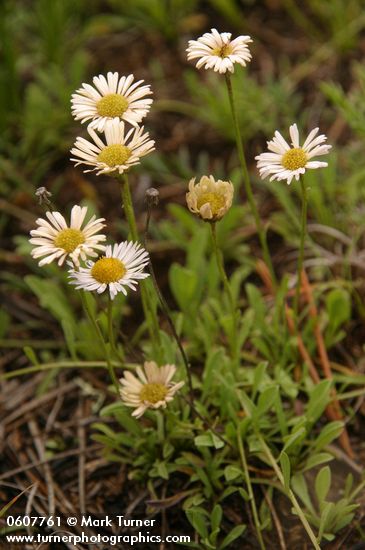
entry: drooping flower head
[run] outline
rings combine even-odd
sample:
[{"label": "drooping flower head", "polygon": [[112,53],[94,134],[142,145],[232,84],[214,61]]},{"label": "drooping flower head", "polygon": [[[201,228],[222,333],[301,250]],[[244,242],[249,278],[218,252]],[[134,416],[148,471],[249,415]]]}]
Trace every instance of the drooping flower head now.
[{"label": "drooping flower head", "polygon": [[328,138],[324,134],[317,136],[319,128],[313,129],[309,134],[301,147],[299,143],[299,132],[296,124],[292,124],[289,129],[292,147],[286,141],[277,130],[273,139],[266,143],[270,152],[263,153],[255,157],[260,174],[263,179],[270,175],[270,181],[276,180],[280,181],[285,179],[289,185],[294,177],[298,181],[300,177],[308,169],[315,169],[328,166],[327,162],[314,161],[313,158],[327,154],[332,146],[324,144]]},{"label": "drooping flower head", "polygon": [[239,36],[231,41],[231,33],[220,33],[215,29],[211,29],[211,33],[206,33],[196,40],[190,40],[187,50],[188,54],[187,59],[189,60],[198,59],[196,66],[199,70],[202,66],[206,69],[211,69],[222,74],[228,72],[233,73],[235,62],[245,67],[252,57],[247,44],[253,41],[249,36]]},{"label": "drooping flower head", "polygon": [[139,127],[130,129],[125,136],[125,124],[117,119],[116,119],[107,123],[105,127],[105,137],[106,143],[102,140],[92,128],[88,127],[88,132],[93,141],[89,141],[81,137],[77,138],[71,153],[75,158],[70,158],[76,165],[83,164],[92,167],[84,172],[96,171],[97,175],[105,173],[117,173],[121,174],[128,170],[133,165],[139,164],[141,158],[154,150],[154,141],[149,139],[149,134],[144,132],[144,127]]},{"label": "drooping flower head", "polygon": [[103,75],[93,77],[93,86],[84,83],[72,96],[72,113],[76,121],[81,119],[81,123],[91,120],[90,126],[99,131],[104,131],[107,122],[116,118],[127,122],[136,127],[147,114],[154,100],[145,97],[152,94],[149,85],[140,86],[144,81],[142,80],[135,82],[133,74],[126,76],[119,76],[118,72],[108,72],[106,77]]},{"label": "drooping flower head", "polygon": [[124,377],[119,380],[122,386],[120,391],[121,397],[126,406],[135,408],[132,415],[138,418],[142,416],[147,409],[151,409],[166,408],[167,404],[172,400],[176,392],[184,385],[183,381],[176,383],[172,383],[171,381],[176,371],[175,365],[169,364],[159,367],[154,361],[144,363],[143,370],[139,365],[136,369],[137,377],[129,371],[125,371]]},{"label": "drooping flower head", "polygon": [[95,291],[100,294],[108,289],[112,300],[121,291],[125,296],[127,293],[126,287],[135,290],[139,280],[147,278],[150,274],[142,272],[149,262],[149,257],[148,253],[140,244],[126,241],[119,244],[105,246],[105,255],[94,262],[90,261],[86,261],[86,267],[81,267],[77,270],[72,269],[69,271],[72,281],[70,283],[76,285],[76,289],[82,289],[88,291]]},{"label": "drooping flower head", "polygon": [[51,263],[54,260],[58,259],[58,265],[62,265],[67,257],[77,266],[79,265],[79,259],[86,260],[87,257],[95,257],[99,254],[94,250],[101,251],[105,250],[105,245],[99,244],[106,240],[106,236],[98,232],[105,226],[103,217],[97,219],[94,214],[86,224],[84,224],[85,217],[87,213],[87,207],[81,207],[75,204],[71,211],[71,216],[70,225],[68,226],[65,219],[60,212],[46,212],[47,220],[42,218],[37,219],[36,223],[38,227],[30,232],[30,243],[36,247],[30,252],[35,259],[42,258],[39,263],[40,266]]},{"label": "drooping flower head", "polygon": [[189,191],[186,195],[187,204],[190,211],[195,214],[199,215],[204,221],[216,221],[222,218],[232,205],[234,190],[233,184],[229,181],[215,180],[213,176],[203,176],[198,183],[195,183],[195,178],[191,179],[189,183]]}]

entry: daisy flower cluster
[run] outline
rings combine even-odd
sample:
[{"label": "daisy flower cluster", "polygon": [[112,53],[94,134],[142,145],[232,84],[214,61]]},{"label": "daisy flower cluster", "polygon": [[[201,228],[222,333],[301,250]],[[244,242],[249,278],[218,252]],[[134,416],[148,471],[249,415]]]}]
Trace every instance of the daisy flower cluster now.
[{"label": "daisy flower cluster", "polygon": [[[71,160],[77,165],[83,164],[88,168],[84,172],[96,171],[97,175],[104,174],[120,175],[127,171],[131,166],[138,164],[141,158],[154,150],[154,142],[139,124],[148,113],[153,100],[149,97],[152,93],[149,85],[143,85],[143,80],[135,81],[134,75],[121,76],[116,72],[108,72],[106,77],[102,75],[93,77],[93,85],[85,83],[72,96],[72,113],[75,119],[82,123],[88,122],[87,130],[90,140],[78,136],[71,152],[72,156]],[[130,125],[131,129],[126,129],[126,124]]]},{"label": "daisy flower cluster", "polygon": [[[73,162],[87,166],[85,172],[96,171],[97,175],[103,174],[120,175],[139,162],[141,158],[154,150],[154,142],[139,124],[148,113],[152,103],[150,85],[144,85],[142,80],[135,81],[134,75],[121,76],[117,73],[108,72],[106,77],[102,75],[93,77],[93,85],[85,83],[71,97],[71,111],[74,118],[82,123],[88,122],[87,132],[91,140],[78,136],[71,152]],[[105,246],[106,236],[100,232],[105,226],[105,219],[92,216],[86,224],[87,208],[76,205],[72,208],[69,225],[61,213],[56,211],[47,212],[46,219],[40,218],[36,220],[37,228],[31,231],[30,242],[34,247],[31,253],[34,258],[38,259],[41,266],[56,260],[61,267],[67,258],[71,282],[78,289],[100,293],[108,290],[112,300],[120,292],[126,294],[126,288],[135,290],[139,281],[149,276],[144,271],[149,262],[148,254],[140,244],[126,241],[112,246]],[[99,259],[92,261],[99,253],[104,253]]]},{"label": "daisy flower cluster", "polygon": [[[88,122],[87,130],[90,140],[78,136],[71,151],[72,161],[86,166],[85,172],[95,171],[97,175],[106,174],[119,176],[140,162],[140,158],[154,150],[154,142],[139,124],[147,114],[152,103],[150,86],[140,81],[135,82],[133,75],[121,76],[117,73],[109,72],[106,77],[102,75],[93,77],[93,86],[85,83],[72,96],[72,113],[75,119],[82,123]],[[112,301],[120,291],[127,296],[127,289],[136,290],[138,282],[150,276],[145,270],[149,263],[149,254],[139,243],[128,241],[106,246],[106,235],[100,232],[105,226],[105,219],[92,216],[86,222],[88,207],[73,205],[69,223],[59,211],[48,211],[45,218],[36,219],[37,228],[30,231],[31,255],[43,266],[56,260],[60,267],[66,262],[69,267],[70,283],[78,290],[102,293],[108,291]],[[144,363],[144,369],[137,367],[136,376],[127,371],[121,381],[120,397],[125,404],[136,408],[132,415],[138,418],[148,409],[165,408],[185,382],[171,383],[176,370],[175,365],[158,366],[154,361]],[[52,205],[45,194],[49,196],[49,192],[42,190],[42,194],[47,200],[46,205]]]},{"label": "daisy flower cluster", "polygon": [[[281,181],[285,179],[289,185],[293,179],[298,180],[304,174],[307,169],[315,169],[328,166],[326,162],[314,160],[314,157],[322,156],[328,153],[332,146],[325,144],[327,137],[323,134],[318,135],[319,128],[312,129],[301,147],[299,140],[299,132],[296,124],[292,124],[289,129],[291,144],[290,146],[278,130],[272,140],[267,142],[269,152],[263,153],[255,157],[260,175],[263,179],[270,175],[270,181],[275,180]],[[196,40],[190,40],[187,49],[187,60],[196,60],[197,69],[205,68],[207,70],[212,69],[220,74],[233,73],[237,64],[244,66],[251,61],[252,56],[248,46],[252,41],[251,36],[239,36],[233,39],[231,33],[219,32],[212,28],[210,33],[205,33]],[[187,198],[188,206],[191,211],[198,214],[205,219],[212,219],[214,216],[212,212],[218,205],[217,201],[203,208],[197,207],[195,198],[197,194],[193,192],[194,184],[190,183]]]}]

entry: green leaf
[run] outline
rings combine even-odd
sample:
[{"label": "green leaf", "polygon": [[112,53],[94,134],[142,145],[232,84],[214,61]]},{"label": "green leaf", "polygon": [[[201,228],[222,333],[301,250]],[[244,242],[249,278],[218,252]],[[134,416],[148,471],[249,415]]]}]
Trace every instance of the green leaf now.
[{"label": "green leaf", "polygon": [[217,436],[211,432],[207,432],[207,434],[200,435],[195,437],[194,440],[196,446],[199,447],[213,447],[217,449],[224,447],[224,443]]},{"label": "green leaf", "polygon": [[328,319],[328,324],[326,332],[326,337],[332,339],[338,330],[340,326],[349,320],[351,316],[351,300],[348,292],[341,288],[336,288],[328,293],[325,300]]},{"label": "green leaf", "polygon": [[169,474],[166,465],[166,463],[162,461],[160,461],[156,463],[155,464],[156,471],[159,477],[166,480],[169,478]]},{"label": "green leaf", "polygon": [[288,436],[284,437],[285,444],[282,450],[282,452],[287,451],[296,444],[297,444],[302,441],[306,437],[307,433],[306,429],[303,426],[298,429]]},{"label": "green leaf", "polygon": [[333,421],[325,426],[316,440],[314,445],[316,450],[320,450],[330,443],[340,435],[343,431],[344,425],[342,421]]},{"label": "green leaf", "polygon": [[338,531],[340,530],[347,525],[352,521],[355,515],[354,513],[349,513],[351,514],[346,514],[339,519],[336,524],[336,531]]},{"label": "green leaf", "polygon": [[226,351],[222,348],[218,348],[220,349],[213,350],[208,356],[205,366],[203,376],[203,396],[205,397],[212,387],[214,382],[218,383],[217,382],[219,373],[222,371],[222,367],[227,361]]},{"label": "green leaf", "polygon": [[321,514],[319,528],[318,537],[318,541],[321,542],[321,540],[328,527],[330,526],[330,516],[333,511],[335,507],[335,504],[331,502],[327,502],[329,503],[326,503],[323,509]]},{"label": "green leaf", "polygon": [[49,311],[59,322],[66,322],[75,332],[75,323],[72,310],[66,297],[62,291],[60,285],[53,280],[45,279],[32,275],[25,276],[25,281],[37,297],[42,307]]},{"label": "green leaf", "polygon": [[246,286],[246,290],[247,296],[250,306],[254,310],[255,316],[255,320],[259,325],[264,323],[266,310],[266,306],[261,293],[255,285],[248,283]]},{"label": "green leaf", "polygon": [[265,414],[273,405],[277,398],[278,392],[278,386],[271,386],[266,389],[260,394],[257,405],[257,408],[254,415],[255,418],[258,418]]},{"label": "green leaf", "polygon": [[211,525],[212,531],[217,531],[217,533],[219,532],[223,514],[222,507],[218,504],[216,504],[213,509],[211,515]]},{"label": "green leaf", "polygon": [[321,503],[325,501],[327,495],[330,488],[331,482],[331,471],[329,466],[324,466],[319,472],[316,477],[315,482],[315,490],[319,503]]},{"label": "green leaf", "polygon": [[125,407],[122,403],[113,403],[102,408],[100,412],[100,416],[103,417],[113,415],[117,420],[120,425],[125,430],[136,436],[141,436],[142,429],[140,423],[133,417],[131,415],[129,411],[126,411]]},{"label": "green leaf", "polygon": [[188,519],[191,524],[200,536],[202,538],[208,537],[207,520],[207,513],[204,509],[197,507],[188,509],[185,513]]},{"label": "green leaf", "polygon": [[330,400],[330,392],[332,384],[332,380],[323,380],[315,385],[310,394],[310,398],[307,407],[306,415],[310,423],[315,423],[320,417],[328,404]]},{"label": "green leaf", "polygon": [[227,482],[229,482],[238,478],[243,475],[242,470],[236,466],[231,465],[227,465],[224,471],[224,475]]},{"label": "green leaf", "polygon": [[257,393],[264,380],[266,371],[268,365],[267,361],[259,363],[255,368],[254,371],[253,380],[252,395],[252,399],[255,400],[256,396]]},{"label": "green leaf", "polygon": [[287,490],[290,488],[290,477],[291,469],[290,460],[288,456],[285,452],[282,452],[280,456],[280,464],[284,479],[284,485]]},{"label": "green leaf", "polygon": [[345,497],[349,497],[350,494],[353,486],[354,478],[352,473],[351,472],[347,475],[345,483],[344,495]]},{"label": "green leaf", "polygon": [[242,524],[234,527],[230,532],[223,540],[220,546],[219,545],[219,550],[223,550],[242,535],[246,529],[246,525]]},{"label": "green leaf", "polygon": [[176,263],[171,266],[169,273],[169,281],[172,292],[181,310],[185,311],[189,309],[192,301],[193,301],[198,285],[198,277],[197,273]]},{"label": "green leaf", "polygon": [[246,392],[242,390],[239,394],[241,400],[246,414],[249,417],[253,416],[256,410],[256,406],[255,405],[249,397]]},{"label": "green leaf", "polygon": [[77,359],[76,348],[75,337],[75,333],[73,329],[73,326],[68,323],[67,320],[63,319],[61,323],[68,350],[72,358],[72,359],[76,360]]},{"label": "green leaf", "polygon": [[6,504],[0,509],[0,518],[2,518],[5,514],[16,502],[20,497],[32,488],[35,484],[36,483],[29,485],[29,486],[17,495]]},{"label": "green leaf", "polygon": [[39,364],[39,362],[36,355],[34,349],[29,346],[24,346],[23,351],[26,356],[31,363],[31,364],[35,366]]},{"label": "green leaf", "polygon": [[316,511],[315,511],[310,497],[305,479],[302,474],[297,474],[291,478],[291,485],[294,491],[308,509],[313,515],[316,515]]},{"label": "green leaf", "polygon": [[303,471],[306,471],[314,467],[329,461],[333,460],[335,458],[330,453],[324,452],[322,453],[318,453],[310,456],[307,460],[304,469],[303,467]]}]

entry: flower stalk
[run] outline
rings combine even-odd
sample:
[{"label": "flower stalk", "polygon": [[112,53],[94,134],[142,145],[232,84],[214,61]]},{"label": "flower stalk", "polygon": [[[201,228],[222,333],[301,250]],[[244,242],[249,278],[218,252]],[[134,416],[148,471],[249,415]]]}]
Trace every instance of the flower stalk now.
[{"label": "flower stalk", "polygon": [[226,83],[235,131],[236,142],[239,159],[241,166],[244,184],[246,193],[255,222],[265,262],[269,269],[271,276],[274,289],[277,287],[277,282],[267,242],[266,233],[262,225],[254,197],[251,184],[244,152],[242,137],[237,115],[231,79],[230,75],[226,72],[225,77]]},{"label": "flower stalk", "polygon": [[92,310],[87,302],[84,292],[85,291],[81,291],[80,295],[81,295],[82,304],[85,311],[90,322],[94,328],[97,335],[100,341],[103,351],[105,355],[107,367],[111,380],[115,388],[117,395],[120,396],[119,388],[119,384],[110,355],[110,351],[108,346],[105,340],[101,330]]},{"label": "flower stalk", "polygon": [[305,186],[303,177],[301,175],[300,179],[301,195],[301,200],[302,204],[301,209],[301,221],[300,240],[298,261],[297,272],[297,281],[294,304],[294,313],[298,330],[299,320],[299,303],[301,287],[301,276],[303,267],[304,253],[304,247],[306,234],[307,216],[307,191]]},{"label": "flower stalk", "polygon": [[[156,310],[146,282],[142,282],[141,287],[141,294],[142,304],[150,335],[153,347],[154,347],[154,355],[159,361],[162,360],[162,349],[159,327],[159,323]],[[122,202],[129,227],[131,237],[133,241],[137,242],[139,238],[134,211],[127,174],[125,174],[121,177],[118,177],[121,187]]]},{"label": "flower stalk", "polygon": [[233,322],[232,344],[231,347],[235,365],[238,366],[239,357],[237,356],[239,355],[237,347],[238,333],[238,312],[237,312],[233,295],[225,269],[224,264],[222,253],[219,247],[217,239],[216,228],[216,222],[209,223],[211,231],[214,255],[215,255],[217,265],[230,305]]}]

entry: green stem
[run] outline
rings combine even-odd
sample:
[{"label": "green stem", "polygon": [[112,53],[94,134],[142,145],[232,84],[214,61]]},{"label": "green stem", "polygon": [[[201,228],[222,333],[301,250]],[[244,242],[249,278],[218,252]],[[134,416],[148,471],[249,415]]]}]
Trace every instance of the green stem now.
[{"label": "green stem", "polygon": [[[149,280],[141,280],[141,294],[142,304],[149,331],[152,344],[157,361],[162,359],[161,354],[162,347],[160,335],[159,323],[156,311],[148,288]],[[136,242],[139,241],[139,238],[134,211],[128,179],[128,177],[125,173],[122,178],[118,178],[121,184],[121,190],[122,200],[132,240]]]},{"label": "green stem", "polygon": [[108,296],[107,318],[108,322],[108,339],[111,349],[116,357],[117,357],[122,361],[124,361],[124,357],[122,353],[119,353],[115,339],[114,329],[113,324],[113,301],[110,296],[110,293]]},{"label": "green stem", "polygon": [[283,475],[274,457],[269,448],[266,444],[261,434],[257,433],[258,438],[266,455],[287,495],[290,500],[310,539],[313,545],[316,550],[321,550],[316,537],[312,529],[293,492],[290,487],[286,489]]},{"label": "green stem", "polygon": [[157,432],[158,440],[161,446],[163,445],[166,440],[165,438],[164,421],[164,416],[161,412],[157,410],[156,412]]},{"label": "green stem", "polygon": [[60,361],[62,362],[49,363],[40,365],[30,366],[23,368],[19,369],[6,373],[0,375],[0,380],[6,380],[14,378],[21,375],[44,371],[63,368],[107,368],[107,363],[103,361],[86,361],[82,362],[78,361]]},{"label": "green stem", "polygon": [[301,192],[302,201],[301,218],[301,225],[300,242],[298,262],[297,273],[297,281],[295,297],[294,306],[294,313],[298,330],[299,320],[299,302],[301,286],[301,276],[303,267],[304,251],[304,246],[306,233],[307,213],[307,194],[304,182],[302,175],[300,178]]},{"label": "green stem", "polygon": [[128,223],[131,237],[133,241],[137,242],[139,239],[138,233],[132,200],[129,184],[128,177],[125,173],[124,178],[119,180],[121,183],[121,188],[122,200],[125,213]]},{"label": "green stem", "polygon": [[249,496],[252,511],[258,539],[258,541],[262,550],[265,550],[265,545],[262,537],[260,521],[259,520],[256,504],[251,482],[250,476],[244,449],[239,433],[237,439],[239,452],[243,469],[245,474],[245,478]]},{"label": "green stem", "polygon": [[97,321],[95,317],[93,312],[89,306],[87,302],[83,291],[80,292],[83,307],[87,315],[89,320],[93,326],[102,346],[105,355],[107,366],[108,371],[111,379],[116,390],[117,396],[121,396],[119,390],[120,386],[114,370],[114,367],[110,357],[110,352],[106,343],[104,337]]},{"label": "green stem", "polygon": [[266,236],[255,201],[250,181],[243,145],[242,137],[235,105],[231,79],[229,74],[226,73],[225,77],[231,110],[235,131],[236,143],[240,162],[242,170],[244,184],[246,193],[254,218],[265,262],[270,271],[272,283],[275,290],[277,286],[277,282],[268,247]]},{"label": "green stem", "polygon": [[233,321],[234,325],[233,330],[232,354],[236,363],[238,363],[238,357],[239,355],[237,347],[238,334],[238,318],[235,303],[226,272],[225,273],[224,263],[221,251],[218,244],[216,232],[216,222],[211,222],[213,223],[209,223],[211,230],[213,248],[216,259],[218,269],[226,292],[229,300]]}]

